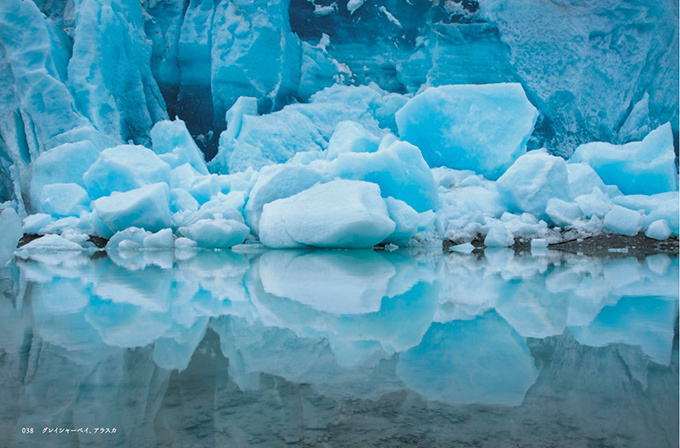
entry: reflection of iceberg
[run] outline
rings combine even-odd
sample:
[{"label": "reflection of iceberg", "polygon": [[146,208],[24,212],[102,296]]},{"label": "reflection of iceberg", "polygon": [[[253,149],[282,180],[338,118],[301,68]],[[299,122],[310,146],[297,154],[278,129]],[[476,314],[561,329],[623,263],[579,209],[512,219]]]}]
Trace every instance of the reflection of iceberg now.
[{"label": "reflection of iceberg", "polygon": [[581,344],[599,347],[615,343],[621,343],[640,347],[654,362],[669,366],[674,334],[674,326],[677,319],[677,302],[663,297],[623,297],[616,305],[605,307],[590,325],[570,328],[576,340]]},{"label": "reflection of iceberg", "polygon": [[[201,445],[201,434],[215,432],[218,445],[246,445],[252,438],[267,446],[284,446],[285,437],[312,445],[329,434],[334,445],[357,446],[357,439],[336,439],[352,423],[367,416],[373,432],[403,424],[400,434],[411,434],[415,426],[433,435],[426,441],[448,446],[460,441],[438,431],[455,414],[462,433],[476,434],[482,426],[491,434],[487,442],[494,446],[511,437],[526,441],[527,427],[536,428],[541,444],[558,445],[559,437],[549,433],[558,425],[569,428],[581,446],[601,434],[602,428],[636,446],[674,445],[647,436],[649,426],[662,422],[665,432],[678,418],[667,410],[677,405],[677,346],[673,347],[678,290],[678,259],[657,255],[640,262],[635,259],[603,260],[550,253],[541,257],[517,257],[509,250],[496,251],[481,256],[433,253],[371,252],[199,252],[178,258],[171,252],[129,253],[127,258],[86,257],[21,260],[0,273],[0,371],[0,428],[116,425],[120,438],[111,441],[120,446]],[[306,289],[306,272],[318,271]],[[378,439],[366,438],[364,445],[382,445]]]},{"label": "reflection of iceberg", "polygon": [[381,299],[386,296],[389,280],[397,274],[394,266],[374,251],[316,251],[307,253],[290,251],[268,251],[259,260],[259,273],[265,291],[276,296],[289,298],[323,312],[339,314],[358,314],[378,311]]},{"label": "reflection of iceberg", "polygon": [[471,321],[461,321],[444,324],[433,324],[420,345],[399,355],[397,374],[408,386],[430,399],[459,404],[492,404],[513,406],[521,404],[527,391],[536,380],[537,372],[533,359],[522,338],[502,319],[492,312]]},{"label": "reflection of iceberg", "polygon": [[[217,332],[234,381],[244,390],[254,388],[261,373],[278,375],[291,381],[305,382],[336,397],[380,397],[379,391],[397,390],[406,384],[425,396],[446,402],[518,404],[537,375],[523,338],[559,337],[568,327],[580,343],[599,347],[613,343],[637,345],[657,363],[667,364],[672,349],[673,321],[677,311],[677,259],[657,255],[642,262],[635,259],[601,260],[550,253],[541,257],[516,257],[511,250],[496,250],[479,257],[472,255],[425,253],[410,256],[400,251],[275,251],[246,253],[201,251],[178,258],[171,252],[130,252],[123,257],[33,259],[17,261],[17,285],[31,318],[21,325],[34,326],[31,333],[69,353],[69,359],[91,365],[122,349],[148,347],[156,365],[165,369],[186,369],[197,347],[210,327]],[[14,335],[8,338],[7,351],[22,339],[22,329],[4,325]],[[510,374],[497,378],[503,363],[514,368]],[[379,389],[380,377],[389,385]],[[377,375],[365,378],[367,370]]]}]

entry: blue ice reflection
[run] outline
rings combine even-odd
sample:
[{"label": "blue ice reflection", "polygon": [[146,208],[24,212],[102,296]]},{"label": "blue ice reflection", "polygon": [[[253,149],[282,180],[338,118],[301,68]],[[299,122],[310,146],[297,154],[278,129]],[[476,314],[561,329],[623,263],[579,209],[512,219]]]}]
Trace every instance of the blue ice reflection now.
[{"label": "blue ice reflection", "polygon": [[[97,389],[97,402],[120,404],[117,397],[131,356],[140,356],[160,370],[142,379],[147,401],[173,372],[187,369],[208,331],[218,336],[220,354],[230,361],[224,374],[242,393],[261,389],[263,375],[273,375],[292,383],[310,385],[317,393],[334,400],[376,399],[407,389],[428,400],[453,405],[522,406],[530,389],[540,383],[541,362],[531,348],[540,340],[570,334],[581,347],[632,347],[637,355],[624,355],[632,373],[640,371],[640,365],[670,366],[672,359],[675,324],[678,311],[678,259],[659,254],[640,260],[633,258],[597,259],[550,252],[541,256],[520,256],[503,249],[468,255],[374,251],[274,251],[238,253],[230,251],[175,254],[171,252],[129,252],[91,258],[79,253],[40,255],[16,262],[3,271],[4,298],[0,298],[0,366],[5,377],[15,379],[25,397],[22,406],[30,411],[32,425],[51,425],[87,390]],[[91,418],[86,411],[71,409],[72,418],[82,423]],[[114,408],[100,411],[124,427]],[[55,401],[50,407],[41,402],[44,392]],[[66,382],[52,397],[54,383]],[[636,376],[643,384],[647,374]],[[15,424],[27,423],[14,416]]]}]

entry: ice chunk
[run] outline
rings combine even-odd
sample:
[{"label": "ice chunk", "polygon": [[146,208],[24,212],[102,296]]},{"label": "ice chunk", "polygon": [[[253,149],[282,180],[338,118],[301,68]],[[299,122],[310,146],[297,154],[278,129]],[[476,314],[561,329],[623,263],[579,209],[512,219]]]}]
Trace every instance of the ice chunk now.
[{"label": "ice chunk", "polygon": [[[124,250],[127,248],[134,247],[138,249],[142,247],[146,238],[152,235],[152,233],[143,229],[136,227],[130,227],[115,233],[109,240],[106,245],[106,250],[117,249],[119,248]],[[133,245],[129,243],[135,243]]]},{"label": "ice chunk", "polygon": [[36,234],[43,233],[45,232],[41,232],[42,229],[55,221],[54,217],[48,214],[41,213],[37,213],[32,215],[27,216],[23,221],[23,233],[31,233]]},{"label": "ice chunk", "polygon": [[531,213],[537,217],[545,217],[548,200],[552,198],[557,198],[567,201],[571,199],[566,164],[563,159],[549,155],[541,151],[531,151],[518,159],[498,180],[496,184],[499,194],[512,210]]},{"label": "ice chunk", "polygon": [[160,159],[167,163],[172,168],[176,168],[187,163],[199,174],[207,175],[208,171],[203,154],[194,141],[188,131],[185,124],[182,120],[177,119],[173,121],[161,121],[155,124],[151,131],[151,136],[154,152],[159,155]]},{"label": "ice chunk", "polygon": [[250,167],[257,170],[268,165],[285,162],[299,152],[321,150],[325,144],[325,137],[318,128],[318,124],[299,109],[309,105],[291,105],[278,112],[262,116],[243,115],[241,119],[239,133],[232,137],[229,127],[220,137],[220,148],[218,154],[210,164],[212,171],[235,173],[243,171]]},{"label": "ice chunk", "polygon": [[14,209],[8,208],[0,211],[0,229],[3,229],[0,233],[0,269],[11,258],[13,253],[16,248],[19,241],[23,235],[21,220]]},{"label": "ice chunk", "polygon": [[490,179],[496,179],[519,157],[526,151],[526,146],[539,112],[528,100],[520,84],[490,84],[486,85],[455,85],[430,88],[417,95],[398,111],[395,116],[400,136],[420,148],[426,161],[431,167],[444,166],[457,169],[472,170]]},{"label": "ice chunk", "polygon": [[250,229],[241,222],[231,219],[218,218],[213,220],[206,219],[202,219],[189,226],[179,228],[179,233],[188,238],[196,242],[199,247],[208,248],[226,248],[243,243],[250,233]]},{"label": "ice chunk", "polygon": [[389,217],[385,203],[380,194],[380,189],[377,185],[367,182],[344,180],[335,180],[328,183],[318,185],[288,198],[275,201],[265,205],[260,222],[260,239],[267,246],[273,248],[297,247],[305,245],[321,247],[353,248],[370,247],[381,242],[395,230],[396,225]]},{"label": "ice chunk", "polygon": [[680,203],[676,195],[675,199],[668,199],[660,204],[650,213],[646,216],[645,221],[647,223],[651,223],[657,220],[662,219],[667,222],[671,230],[673,236],[678,236],[680,224],[680,215],[679,211],[680,207]]},{"label": "ice chunk", "polygon": [[574,199],[575,202],[586,217],[590,218],[594,216],[602,219],[613,206],[612,202],[599,188],[595,187],[592,193],[586,194],[579,196]]},{"label": "ice chunk", "polygon": [[365,0],[349,0],[347,3],[347,8],[351,15],[365,3]]},{"label": "ice chunk", "polygon": [[604,216],[604,225],[606,229],[614,233],[622,235],[633,236],[639,232],[642,222],[642,217],[639,212],[635,211],[616,205]]},{"label": "ice chunk", "polygon": [[550,220],[557,225],[562,227],[570,225],[577,219],[584,216],[584,215],[580,207],[575,202],[569,202],[556,198],[550,198],[547,203],[546,208],[546,213]]},{"label": "ice chunk", "polygon": [[641,142],[634,142],[619,146],[598,142],[585,144],[578,147],[569,162],[584,162],[591,166],[607,185],[616,185],[625,195],[640,194],[654,194],[678,189],[678,177],[675,165],[675,153],[673,147],[673,137],[670,122],[648,134]]},{"label": "ice chunk", "polygon": [[370,133],[380,136],[386,132],[380,129],[389,128],[394,111],[403,103],[399,101],[402,96],[389,94],[374,86],[365,86],[355,87],[335,85],[312,96],[309,103],[289,105],[279,111],[270,114],[258,116],[249,115],[250,111],[249,102],[237,102],[227,115],[230,124],[220,137],[220,146],[217,156],[209,163],[211,171],[234,173],[244,171],[249,167],[257,170],[267,165],[285,162],[300,152],[325,150],[337,124],[343,121],[352,121],[361,125]]},{"label": "ice chunk", "polygon": [[84,248],[78,244],[67,239],[59,235],[50,234],[34,240],[23,246],[19,249],[18,254],[26,252],[28,253],[35,251],[39,252],[42,251],[80,251]]},{"label": "ice chunk", "polygon": [[163,183],[150,184],[137,189],[100,198],[93,202],[94,208],[98,216],[112,234],[130,227],[137,226],[153,232],[172,226],[172,220],[169,205],[169,189],[167,184]]},{"label": "ice chunk", "polygon": [[506,211],[506,206],[495,188],[488,188],[485,186],[467,186],[452,189],[451,191],[440,195],[442,203],[443,214],[449,218],[471,217],[479,213],[488,216],[498,218]]},{"label": "ice chunk", "polygon": [[42,202],[41,207],[43,211],[57,217],[70,216],[78,216],[82,211],[89,210],[90,199],[84,188],[75,183],[56,183],[45,185],[42,190]]},{"label": "ice chunk", "polygon": [[244,192],[235,191],[228,194],[219,193],[210,200],[201,206],[198,211],[192,213],[180,220],[179,224],[185,226],[189,226],[201,219],[216,219],[221,218],[243,222],[242,210],[246,196]]},{"label": "ice chunk", "polygon": [[435,218],[434,212],[430,210],[420,213],[417,212],[411,207],[403,201],[390,197],[385,198],[390,218],[395,222],[396,226],[395,231],[385,240],[390,241],[402,241],[414,236],[417,232],[426,230],[433,227],[433,222]]},{"label": "ice chunk", "polygon": [[162,182],[169,184],[170,180],[170,167],[151,150],[142,146],[134,145],[123,145],[103,150],[99,157],[82,177],[88,192],[92,198],[98,198],[109,195],[113,192],[123,192],[136,189],[145,185]]},{"label": "ice chunk", "polygon": [[657,240],[665,240],[669,238],[672,233],[670,228],[668,224],[665,220],[656,220],[650,224],[645,232],[645,235],[650,238]]},{"label": "ice chunk", "polygon": [[341,121],[336,127],[326,149],[326,158],[332,159],[338,156],[338,154],[345,152],[376,152],[380,143],[380,139],[367,131],[364,127],[357,123],[350,121]]},{"label": "ice chunk", "polygon": [[286,198],[305,190],[322,181],[325,177],[324,173],[318,169],[309,166],[289,164],[282,164],[263,167],[249,195],[244,211],[246,221],[255,233],[259,232],[259,223],[263,206],[278,199]]},{"label": "ice chunk", "polygon": [[195,198],[189,193],[186,190],[174,188],[170,190],[170,203],[171,211],[174,213],[185,211],[198,211],[199,205]]},{"label": "ice chunk", "polygon": [[572,195],[575,197],[592,193],[593,189],[597,187],[602,191],[607,193],[611,197],[619,196],[621,194],[617,186],[609,185],[605,185],[603,181],[591,166],[585,163],[578,163],[570,161],[567,165],[569,183]]},{"label": "ice chunk", "polygon": [[143,247],[146,249],[166,249],[174,247],[174,238],[173,234],[172,229],[167,228],[159,231],[153,234],[146,236],[143,240]]},{"label": "ice chunk", "polygon": [[512,234],[501,221],[496,220],[489,225],[488,232],[484,240],[484,245],[491,248],[498,247],[508,247],[514,245],[514,238]]},{"label": "ice chunk", "polygon": [[63,144],[43,153],[33,162],[30,193],[32,204],[36,207],[40,205],[42,201],[43,186],[58,183],[73,183],[84,186],[83,177],[85,173],[98,158],[99,152],[95,146],[88,140],[83,142]]},{"label": "ice chunk", "polygon": [[341,153],[331,164],[328,168],[332,175],[345,179],[358,180],[376,183],[380,188],[383,197],[391,197],[404,201],[419,213],[438,208],[438,197],[436,185],[431,171],[425,162],[418,148],[406,142],[398,141],[392,141],[388,135],[382,142],[377,152],[371,153],[361,153],[349,152]]},{"label": "ice chunk", "polygon": [[180,237],[175,240],[175,248],[178,250],[189,250],[194,249],[197,247],[197,243],[194,241],[188,238],[184,237]]}]

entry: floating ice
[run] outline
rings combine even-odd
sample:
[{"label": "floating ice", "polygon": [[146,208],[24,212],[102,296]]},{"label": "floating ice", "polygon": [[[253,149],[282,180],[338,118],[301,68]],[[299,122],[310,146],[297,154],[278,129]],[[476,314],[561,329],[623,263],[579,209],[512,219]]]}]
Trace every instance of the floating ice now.
[{"label": "floating ice", "polygon": [[431,167],[444,166],[457,169],[474,171],[491,179],[496,179],[520,156],[526,151],[526,145],[539,113],[527,99],[520,84],[492,84],[488,85],[453,85],[427,89],[410,100],[395,116],[401,137],[422,149],[424,158]]}]

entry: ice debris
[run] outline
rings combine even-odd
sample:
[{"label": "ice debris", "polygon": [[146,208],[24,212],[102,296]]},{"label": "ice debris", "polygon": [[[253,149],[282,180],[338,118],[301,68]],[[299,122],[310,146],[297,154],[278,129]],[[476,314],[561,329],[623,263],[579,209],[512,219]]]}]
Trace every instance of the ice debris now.
[{"label": "ice debris", "polygon": [[[537,115],[518,84],[489,86],[458,86],[430,88],[412,97],[388,93],[375,86],[348,87],[336,85],[315,94],[309,103],[290,105],[277,112],[258,116],[255,99],[240,98],[226,115],[229,122],[218,156],[208,165],[182,120],[159,121],[151,132],[151,148],[132,144],[112,145],[103,149],[88,141],[61,144],[42,153],[30,166],[29,212],[23,223],[23,233],[62,235],[67,231],[111,239],[107,248],[125,252],[163,248],[224,248],[259,242],[268,247],[368,248],[382,244],[426,244],[446,239],[458,245],[482,240],[487,247],[503,249],[521,241],[561,242],[563,229],[581,237],[607,233],[630,235],[642,233],[657,240],[679,235],[677,175],[672,164],[672,136],[668,125],[655,130],[642,141],[617,147],[593,143],[581,146],[572,159],[565,160],[542,149],[526,152],[526,143]],[[655,179],[644,185],[634,179]]]}]

